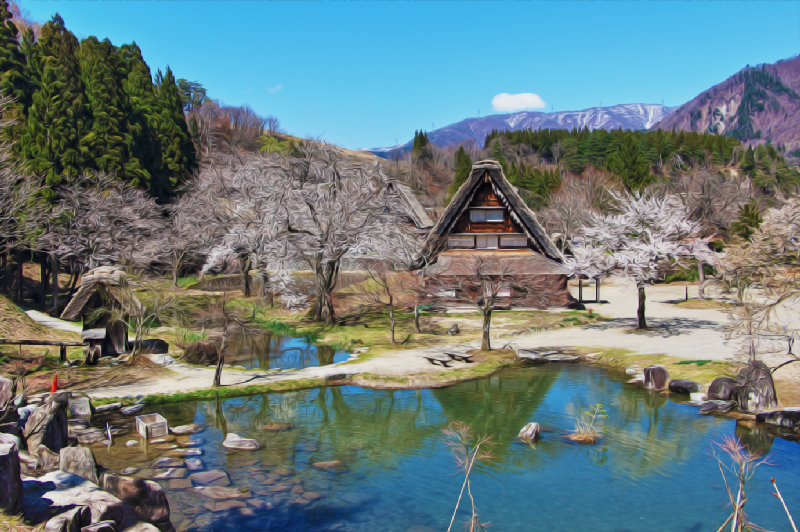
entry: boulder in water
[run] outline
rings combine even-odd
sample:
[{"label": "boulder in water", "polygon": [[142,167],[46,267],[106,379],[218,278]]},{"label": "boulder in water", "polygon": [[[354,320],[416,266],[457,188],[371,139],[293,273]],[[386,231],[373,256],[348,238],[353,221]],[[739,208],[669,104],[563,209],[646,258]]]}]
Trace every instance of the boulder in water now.
[{"label": "boulder in water", "polygon": [[739,384],[732,398],[736,401],[740,410],[744,412],[759,412],[773,409],[777,407],[777,398],[770,369],[761,361],[756,360],[751,362],[740,371],[736,380]]},{"label": "boulder in water", "polygon": [[735,379],[728,377],[720,377],[713,380],[708,389],[707,394],[708,400],[717,400],[730,401],[738,385],[737,381]]},{"label": "boulder in water", "polygon": [[643,369],[644,379],[644,384],[645,388],[653,390],[662,390],[667,388],[667,382],[669,379],[669,373],[666,367],[662,365],[651,365]]},{"label": "boulder in water", "polygon": [[524,441],[532,441],[538,438],[540,434],[541,430],[540,425],[532,422],[527,424],[521,429],[519,433],[518,438]]},{"label": "boulder in water", "polygon": [[257,440],[253,439],[244,438],[234,433],[229,433],[221,445],[229,449],[242,450],[247,450],[251,451],[260,449],[262,446]]},{"label": "boulder in water", "polygon": [[669,383],[669,391],[673,393],[680,394],[688,395],[699,392],[703,388],[700,384],[690,380],[672,379]]}]

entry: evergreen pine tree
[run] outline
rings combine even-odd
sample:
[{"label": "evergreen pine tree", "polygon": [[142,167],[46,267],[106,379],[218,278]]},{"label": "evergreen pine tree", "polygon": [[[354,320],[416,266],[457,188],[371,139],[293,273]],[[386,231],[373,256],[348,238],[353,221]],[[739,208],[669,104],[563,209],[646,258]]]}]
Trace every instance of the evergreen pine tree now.
[{"label": "evergreen pine tree", "polygon": [[183,111],[183,103],[174,76],[168,67],[159,84],[158,95],[159,110],[155,125],[161,152],[161,167],[153,172],[151,184],[151,195],[163,201],[171,197],[176,189],[194,170],[196,166],[195,148],[190,136]]},{"label": "evergreen pine tree", "polygon": [[122,88],[127,98],[129,108],[128,113],[128,127],[132,136],[133,144],[132,156],[138,160],[143,169],[147,171],[151,190],[153,175],[160,170],[162,164],[161,149],[158,141],[157,128],[160,106],[152,80],[150,70],[143,58],[140,50],[136,43],[122,46],[117,50],[118,64],[120,71],[119,76]]},{"label": "evergreen pine tree", "polygon": [[[64,178],[69,179],[84,171],[87,166],[86,150],[81,141],[87,129],[88,119],[77,54],[79,44],[74,35],[66,29],[63,19],[57,14],[42,27],[41,34],[30,59],[32,69],[39,82],[33,97],[28,116],[27,127],[21,140],[24,155],[29,171],[45,176],[47,187],[57,186]],[[52,187],[43,193],[47,199],[54,199]]]},{"label": "evergreen pine tree", "polygon": [[92,165],[95,169],[114,175],[136,187],[145,187],[149,185],[149,174],[141,168],[140,163],[136,157],[132,155],[134,142],[132,134],[129,130],[126,112],[129,108],[127,95],[122,89],[117,55],[114,48],[108,40],[100,42],[94,37],[90,37],[81,42],[79,55],[81,71],[88,106],[91,118],[91,126],[84,137],[83,143],[92,159]]},{"label": "evergreen pine tree", "polygon": [[454,155],[455,169],[455,179],[452,185],[449,187],[446,202],[448,203],[457,192],[462,185],[468,180],[472,167],[472,162],[469,156],[461,145]]},{"label": "evergreen pine tree", "polygon": [[9,11],[9,6],[7,0],[0,0],[0,93],[10,98],[14,98],[15,102],[8,106],[4,118],[17,120],[16,124],[4,132],[11,141],[15,140],[15,133],[20,131],[19,126],[24,123],[25,111],[30,102],[30,86],[25,77],[25,57],[19,49],[18,30],[12,19],[12,15]]},{"label": "evergreen pine tree", "polygon": [[606,164],[608,170],[619,176],[628,189],[632,191],[636,191],[650,183],[651,179],[650,167],[645,155],[640,149],[633,134],[627,134],[623,140],[618,151],[609,157]]}]

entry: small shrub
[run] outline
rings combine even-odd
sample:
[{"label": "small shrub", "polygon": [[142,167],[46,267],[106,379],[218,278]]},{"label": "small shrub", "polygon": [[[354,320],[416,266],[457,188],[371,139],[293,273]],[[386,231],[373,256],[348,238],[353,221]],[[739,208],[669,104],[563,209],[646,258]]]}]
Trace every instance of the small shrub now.
[{"label": "small shrub", "polygon": [[199,332],[183,328],[176,328],[176,338],[178,346],[183,349],[196,342],[208,339],[207,333]]},{"label": "small shrub", "polygon": [[[600,429],[595,425],[602,419],[608,418],[606,411],[602,408],[603,404],[597,404],[591,405],[591,409],[584,412],[583,416],[579,416],[576,420],[576,427],[574,432],[567,437],[574,442],[593,444],[597,442],[602,432],[606,432],[606,428]],[[585,416],[585,420],[580,418]]]}]

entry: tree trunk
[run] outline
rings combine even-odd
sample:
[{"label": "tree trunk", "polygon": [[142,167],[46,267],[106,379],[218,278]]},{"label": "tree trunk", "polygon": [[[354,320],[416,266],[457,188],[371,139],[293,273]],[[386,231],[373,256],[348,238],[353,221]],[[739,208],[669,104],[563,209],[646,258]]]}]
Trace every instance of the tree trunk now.
[{"label": "tree trunk", "polygon": [[222,308],[223,318],[223,322],[222,327],[223,331],[221,344],[219,349],[218,358],[213,384],[214,387],[221,387],[221,375],[228,343],[228,317],[225,298],[223,298]]},{"label": "tree trunk", "polygon": [[241,278],[241,282],[243,294],[243,297],[248,298],[251,296],[250,284],[249,279],[250,259],[246,258],[242,267]]},{"label": "tree trunk", "polygon": [[312,310],[314,321],[325,323],[327,325],[333,325],[335,322],[335,316],[332,297],[332,291],[337,281],[339,265],[339,261],[330,261],[322,264],[320,260],[315,262],[314,267],[316,278],[317,297]]},{"label": "tree trunk", "polygon": [[600,286],[601,282],[600,277],[596,277],[596,303],[600,303]]},{"label": "tree trunk", "polygon": [[705,282],[705,278],[704,265],[703,261],[698,260],[698,278],[699,282],[698,291],[698,296],[700,300],[705,299],[703,284]]},{"label": "tree trunk", "polygon": [[19,250],[17,250],[17,301],[20,305],[22,303],[23,293],[23,266],[22,252]]},{"label": "tree trunk", "polygon": [[46,255],[42,255],[39,260],[40,268],[40,294],[41,306],[42,310],[46,311],[47,305],[46,301],[47,293],[47,280],[48,274],[46,260]]},{"label": "tree trunk", "polygon": [[265,305],[269,305],[272,310],[274,307],[274,296],[271,290],[269,273],[264,269],[260,271],[261,285],[261,292]]},{"label": "tree trunk", "polygon": [[58,277],[59,271],[57,259],[54,254],[51,256],[52,264],[52,294],[53,296],[52,309],[54,317],[59,317],[59,302],[60,290]]},{"label": "tree trunk", "polygon": [[582,295],[582,290],[583,286],[582,283],[582,279],[579,275],[578,279],[579,283],[578,289],[579,287],[579,303],[581,303],[583,302]]},{"label": "tree trunk", "polygon": [[647,327],[646,319],[645,314],[645,302],[646,298],[644,285],[639,285],[638,288],[638,312],[637,310],[638,329],[646,329]]},{"label": "tree trunk", "polygon": [[6,294],[8,290],[7,271],[7,252],[4,252],[0,257],[1,270],[0,272],[2,275],[2,292]]},{"label": "tree trunk", "polygon": [[394,314],[393,299],[391,295],[389,297],[389,305],[390,327],[390,338],[393,345],[397,344],[395,336],[395,330],[396,322]]},{"label": "tree trunk", "polygon": [[174,261],[173,276],[173,285],[175,288],[179,288],[178,281],[182,263],[185,252],[181,252],[180,255],[176,249],[173,252]]},{"label": "tree trunk", "polygon": [[65,346],[60,346],[59,361],[60,364],[67,362],[67,347]]},{"label": "tree trunk", "polygon": [[414,315],[414,328],[417,333],[421,333],[420,322],[419,323],[420,317],[420,308],[419,297],[418,294],[415,298]]},{"label": "tree trunk", "polygon": [[483,314],[482,335],[482,340],[481,349],[485,351],[491,350],[490,334],[491,318],[491,305],[487,305],[486,308],[481,309]]}]

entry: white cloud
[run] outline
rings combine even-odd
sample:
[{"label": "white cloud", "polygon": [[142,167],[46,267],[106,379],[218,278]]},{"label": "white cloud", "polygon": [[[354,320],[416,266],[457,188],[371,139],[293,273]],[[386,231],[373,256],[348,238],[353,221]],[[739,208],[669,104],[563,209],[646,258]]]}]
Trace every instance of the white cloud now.
[{"label": "white cloud", "polygon": [[539,95],[532,93],[526,93],[514,94],[502,93],[497,95],[492,99],[492,104],[495,111],[506,112],[511,112],[530,109],[538,109],[547,107],[544,101]]},{"label": "white cloud", "polygon": [[267,87],[267,89],[266,89],[268,93],[274,93],[279,91],[282,87],[282,83],[278,83],[275,87]]}]

